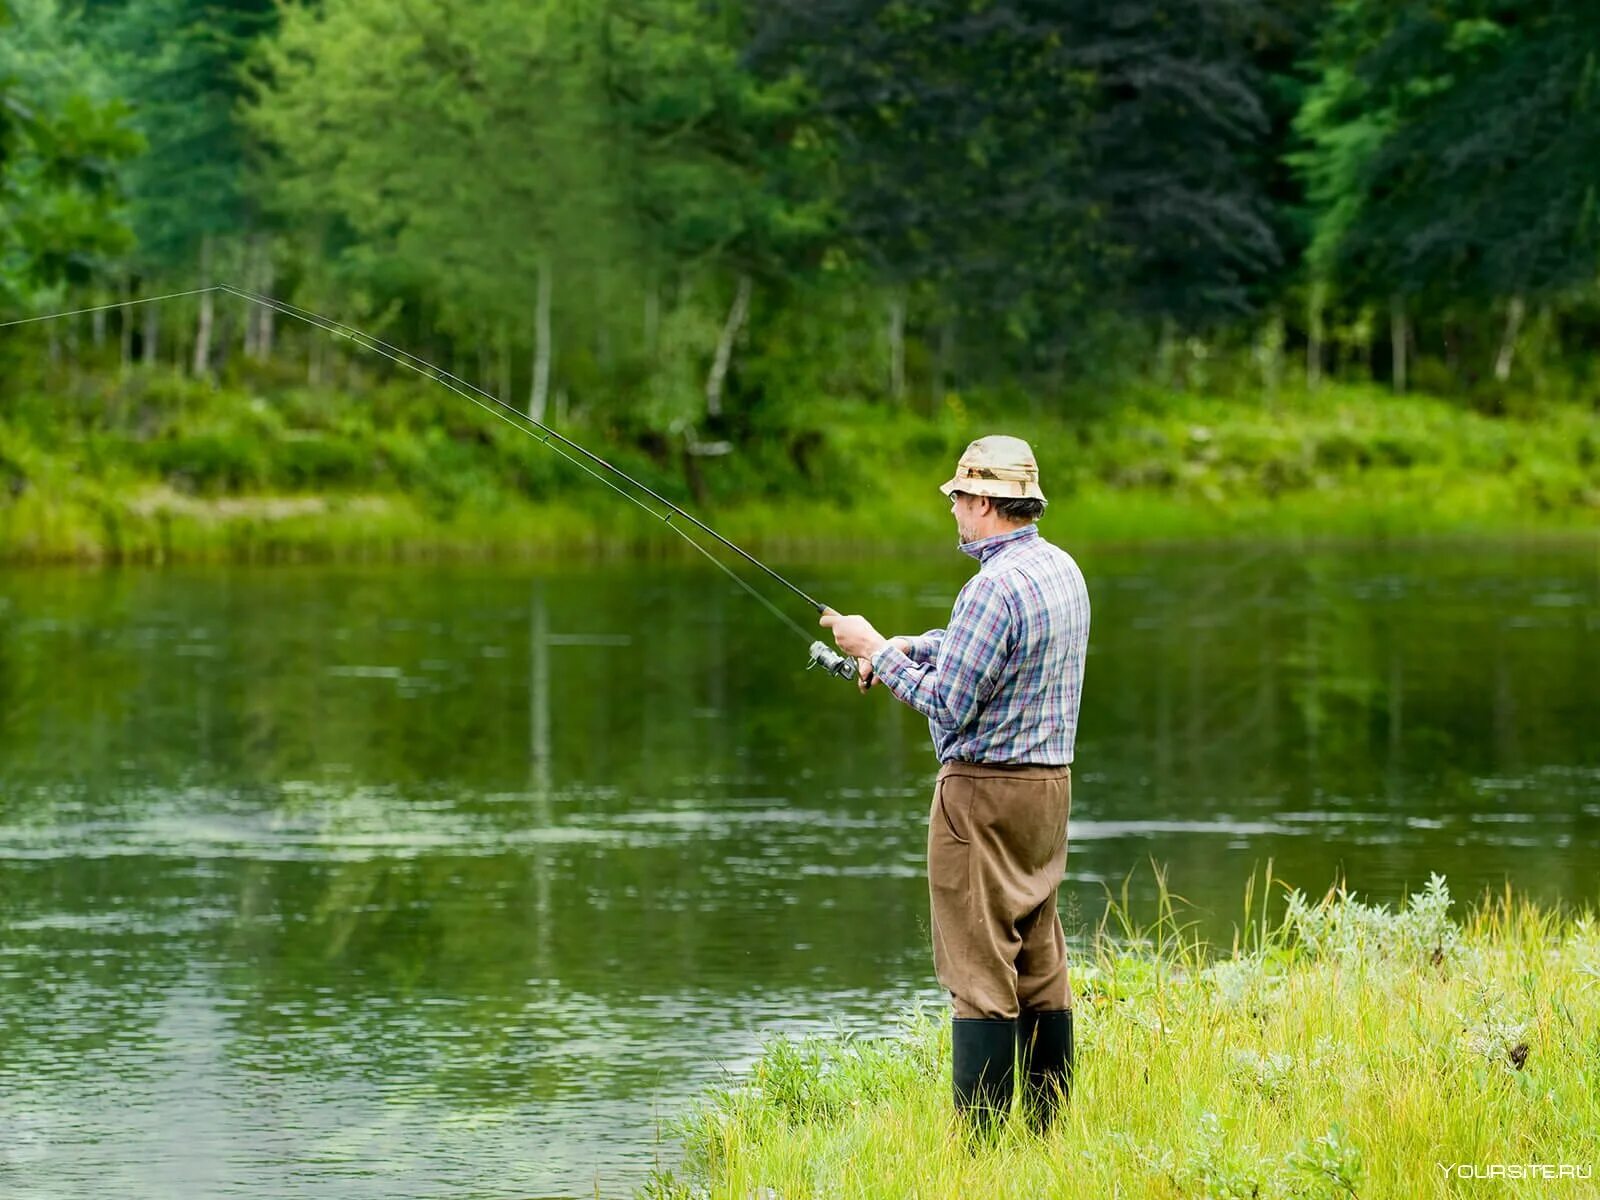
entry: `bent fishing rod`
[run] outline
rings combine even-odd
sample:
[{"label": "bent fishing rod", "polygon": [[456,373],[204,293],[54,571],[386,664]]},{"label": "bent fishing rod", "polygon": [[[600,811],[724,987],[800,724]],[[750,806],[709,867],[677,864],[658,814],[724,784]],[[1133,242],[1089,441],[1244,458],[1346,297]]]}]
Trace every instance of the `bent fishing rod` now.
[{"label": "bent fishing rod", "polygon": [[[214,293],[227,294],[294,319],[345,340],[443,386],[529,436],[665,524],[809,644],[806,669],[818,668],[852,682],[858,677],[854,659],[838,653],[811,635],[674,520],[680,517],[769,576],[821,614],[830,610],[787,578],[655,490],[557,430],[497,396],[440,367],[364,331],[280,299],[225,284],[204,287],[1,322],[2,329]],[[667,509],[659,512],[600,472],[597,467],[624,481]]]}]

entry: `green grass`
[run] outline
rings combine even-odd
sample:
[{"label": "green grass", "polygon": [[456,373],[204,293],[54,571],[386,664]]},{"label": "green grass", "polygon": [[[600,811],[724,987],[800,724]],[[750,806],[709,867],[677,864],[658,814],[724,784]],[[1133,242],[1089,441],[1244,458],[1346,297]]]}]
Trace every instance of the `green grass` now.
[{"label": "green grass", "polygon": [[[700,461],[703,497],[693,496],[677,448],[637,436],[596,415],[579,415],[566,431],[742,544],[767,553],[877,553],[888,547],[943,547],[951,536],[947,506],[935,490],[968,440],[1001,429],[1028,437],[1042,461],[1050,532],[1069,544],[1270,537],[1360,539],[1440,535],[1590,532],[1600,528],[1600,413],[1553,403],[1529,415],[1494,418],[1424,396],[1396,397],[1374,388],[1330,386],[1265,404],[1180,393],[1135,397],[1093,415],[1075,416],[1065,402],[1038,403],[1039,416],[1017,416],[994,399],[950,397],[938,412],[913,414],[857,402],[816,401],[771,429],[753,430],[736,453]],[[279,384],[214,386],[155,371],[127,378],[86,376],[54,393],[27,392],[0,403],[0,561],[535,558],[561,554],[692,554],[665,527],[528,437],[435,387],[385,384],[351,396]]]},{"label": "green grass", "polygon": [[1279,916],[1267,919],[1247,888],[1243,932],[1226,952],[1213,953],[1181,928],[1163,884],[1161,915],[1151,928],[1134,929],[1116,904],[1074,969],[1076,1068],[1070,1104],[1046,1138],[1036,1137],[1015,1115],[992,1144],[971,1150],[954,1133],[946,1018],[918,1010],[882,1039],[842,1036],[772,1041],[750,1074],[707,1097],[678,1130],[687,1154],[680,1169],[658,1171],[642,1193],[651,1198],[1048,1197],[1405,1198],[1600,1194],[1596,1179],[1449,1179],[1439,1165],[1544,1164],[1600,1168],[1600,924],[1593,913],[1541,908],[1509,893],[1485,897],[1457,920],[1445,881],[1437,876],[1397,910],[1365,903],[1337,888],[1316,901],[1291,891]]}]

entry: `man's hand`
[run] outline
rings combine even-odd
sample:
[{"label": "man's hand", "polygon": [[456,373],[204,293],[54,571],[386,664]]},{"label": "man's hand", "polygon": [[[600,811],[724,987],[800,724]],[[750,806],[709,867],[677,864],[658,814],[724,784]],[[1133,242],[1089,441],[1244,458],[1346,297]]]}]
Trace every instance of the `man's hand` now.
[{"label": "man's hand", "polygon": [[[857,658],[858,674],[858,688],[864,694],[878,683],[870,658]],[[889,642],[905,653],[909,653],[910,641],[904,637],[889,638]]]},{"label": "man's hand", "polygon": [[819,624],[830,629],[841,652],[859,659],[869,659],[886,643],[886,639],[861,615],[841,615],[828,608],[822,614]]}]

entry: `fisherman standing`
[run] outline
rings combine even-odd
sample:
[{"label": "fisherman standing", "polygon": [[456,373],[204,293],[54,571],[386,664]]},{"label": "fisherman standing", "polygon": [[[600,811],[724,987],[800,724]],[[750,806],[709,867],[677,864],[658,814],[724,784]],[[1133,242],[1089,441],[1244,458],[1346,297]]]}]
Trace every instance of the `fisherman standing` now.
[{"label": "fisherman standing", "polygon": [[952,1000],[953,1093],[957,1110],[976,1128],[987,1129],[1011,1107],[1015,1051],[1023,1079],[1023,1103],[1041,1133],[1070,1093],[1073,1058],[1072,998],[1056,897],[1065,867],[1073,753],[1090,617],[1085,581],[1072,556],[1040,537],[1036,523],[1045,508],[1035,457],[1026,442],[1010,436],[989,436],[970,443],[942,492],[950,498],[962,550],[982,564],[956,598],[948,627],[913,637],[884,638],[862,615],[823,614],[841,652],[857,657],[862,691],[878,682],[928,718],[940,765],[929,818],[928,863],[935,973]]}]

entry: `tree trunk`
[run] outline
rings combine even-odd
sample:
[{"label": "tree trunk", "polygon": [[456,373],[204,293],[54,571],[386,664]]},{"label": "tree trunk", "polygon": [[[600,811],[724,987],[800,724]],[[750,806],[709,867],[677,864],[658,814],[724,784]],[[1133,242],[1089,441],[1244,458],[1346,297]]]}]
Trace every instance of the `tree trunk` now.
[{"label": "tree trunk", "polygon": [[1319,387],[1323,371],[1323,363],[1325,292],[1323,284],[1313,284],[1308,303],[1308,335],[1306,355],[1306,382],[1308,390],[1315,390]]},{"label": "tree trunk", "polygon": [[948,317],[940,323],[937,348],[933,358],[929,391],[929,414],[937,414],[947,390],[947,381],[951,366],[954,336],[953,317]]},{"label": "tree trunk", "polygon": [[686,485],[697,507],[705,507],[707,494],[698,459],[692,444],[692,437],[686,437],[682,451],[682,459]]},{"label": "tree trunk", "polygon": [[644,336],[646,352],[651,361],[654,361],[656,354],[660,317],[660,299],[658,286],[652,282],[647,289],[645,297],[644,322]]},{"label": "tree trunk", "polygon": [[[119,349],[121,370],[126,373],[132,363],[133,329],[133,311],[126,306],[119,310]],[[133,298],[133,290],[131,278],[126,278],[121,282],[119,299],[126,302]]]},{"label": "tree trunk", "polygon": [[[256,360],[259,326],[257,311],[264,311],[262,306],[247,302],[243,324],[243,347],[245,359]],[[252,234],[245,241],[244,288],[254,292],[261,292],[258,277],[258,241]]]},{"label": "tree trunk", "polygon": [[[104,308],[100,308],[91,315],[92,345],[96,351],[100,351],[105,345],[107,334],[107,312]],[[97,294],[97,300],[105,300],[104,294]]]},{"label": "tree trunk", "polygon": [[[264,362],[271,361],[275,332],[275,309],[262,305],[252,305],[257,311],[258,325],[256,339],[258,358]],[[261,252],[259,290],[264,295],[271,295],[275,282],[271,237],[264,234],[261,241]]]},{"label": "tree trunk", "polygon": [[1176,369],[1177,347],[1176,325],[1171,317],[1164,317],[1162,321],[1157,350],[1157,362],[1161,386],[1174,388],[1177,384]]},{"label": "tree trunk", "polygon": [[721,395],[735,339],[747,316],[750,300],[752,282],[748,274],[741,274],[734,301],[719,338],[712,366],[706,383],[706,412],[708,416],[718,416],[721,412]]},{"label": "tree trunk", "polygon": [[[209,373],[211,342],[214,318],[214,293],[206,291],[199,296],[199,312],[197,321],[192,370],[194,376],[201,377]],[[210,287],[212,243],[210,234],[203,236],[201,251],[200,284],[201,288]]]},{"label": "tree trunk", "polygon": [[[597,323],[595,332],[596,354],[597,361],[602,372],[609,373],[613,363],[613,339],[610,321],[603,316]],[[610,312],[609,307],[603,307],[602,312]]]},{"label": "tree trunk", "polygon": [[535,346],[529,408],[529,417],[535,421],[544,422],[548,397],[551,359],[551,341],[550,318],[552,283],[552,273],[549,258],[541,258],[538,269],[538,287],[535,318]]},{"label": "tree trunk", "polygon": [[1524,314],[1524,302],[1522,296],[1518,294],[1513,296],[1509,302],[1505,329],[1495,364],[1494,372],[1496,380],[1504,384],[1509,380],[1514,356],[1516,340]]},{"label": "tree trunk", "polygon": [[503,401],[510,403],[513,386],[511,340],[509,328],[503,321],[499,327],[498,340],[498,377],[497,396]]},{"label": "tree trunk", "polygon": [[1257,335],[1257,354],[1267,408],[1271,410],[1275,408],[1282,378],[1284,361],[1285,323],[1280,313],[1274,310]]},{"label": "tree trunk", "polygon": [[1398,292],[1391,296],[1391,323],[1392,385],[1395,393],[1404,393],[1407,385],[1407,357],[1408,325],[1403,298]]},{"label": "tree trunk", "polygon": [[154,303],[147,303],[143,306],[142,323],[142,362],[147,367],[154,367],[158,364],[159,342],[159,306]]},{"label": "tree trunk", "polygon": [[79,359],[79,319],[76,315],[65,319],[65,347],[66,363],[69,374],[69,379],[75,384],[77,380]]},{"label": "tree trunk", "polygon": [[904,400],[906,388],[905,369],[905,336],[906,304],[903,291],[897,290],[890,299],[889,312],[889,378],[891,398],[897,405]]}]

